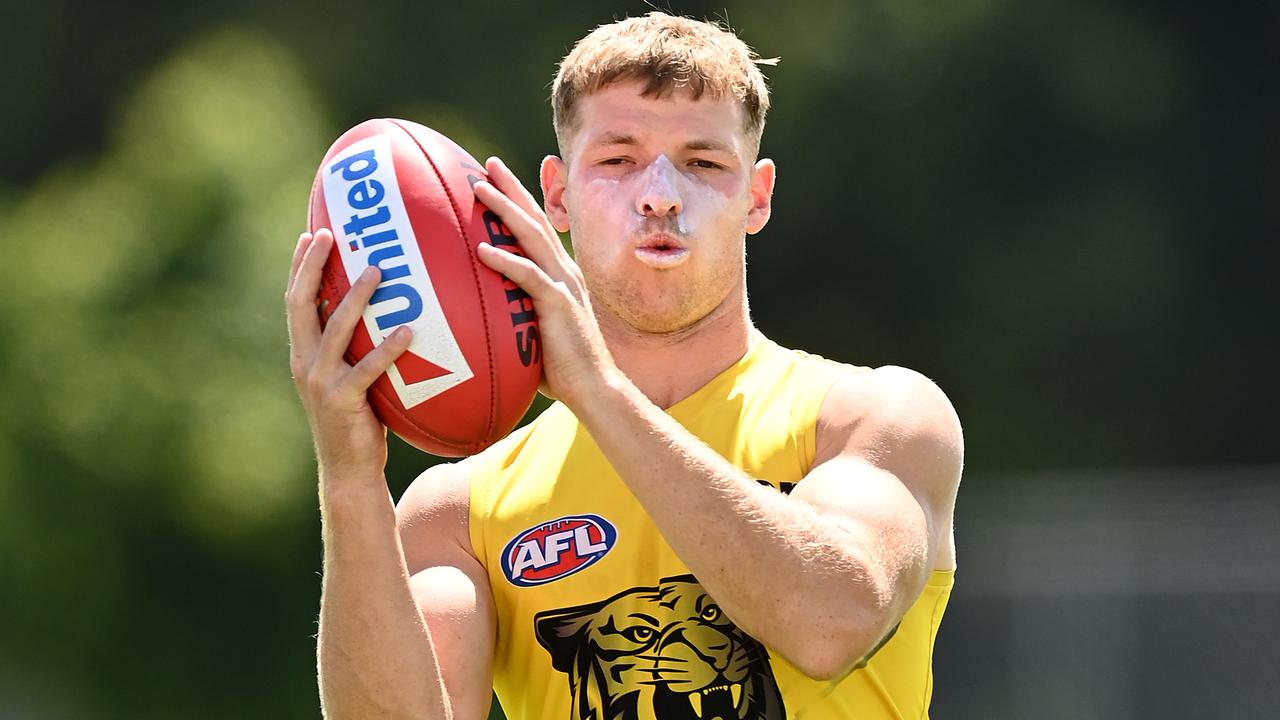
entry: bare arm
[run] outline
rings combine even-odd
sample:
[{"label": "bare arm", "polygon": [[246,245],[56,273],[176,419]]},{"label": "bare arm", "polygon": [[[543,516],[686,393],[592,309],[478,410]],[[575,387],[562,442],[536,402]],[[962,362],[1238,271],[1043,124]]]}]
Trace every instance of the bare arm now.
[{"label": "bare arm", "polygon": [[705,445],[641,395],[628,381],[616,379],[577,400],[575,411],[681,559],[734,621],[812,677],[828,678],[840,676],[875,649],[918,597],[932,568],[951,564],[950,519],[961,466],[960,430],[950,405],[933,384],[909,370],[887,368],[838,383],[823,406],[817,463],[789,497],[761,485]]},{"label": "bare arm", "polygon": [[545,214],[505,166],[491,159],[487,167],[494,184],[476,183],[476,196],[497,213],[519,238],[524,258],[481,244],[480,260],[515,281],[535,299],[543,341],[547,390],[573,410],[682,560],[735,622],[809,675],[825,679],[843,674],[874,650],[918,596],[932,567],[951,567],[950,521],[962,460],[961,429],[949,402],[937,387],[916,373],[890,367],[840,382],[820,413],[817,463],[789,498],[762,486],[705,445],[647,399],[615,366],[596,322],[581,271],[564,250]]},{"label": "bare arm", "polygon": [[380,499],[372,495],[329,502],[322,513],[325,539],[323,586],[318,641],[318,672],[322,706],[325,718],[454,718],[443,681],[438,654],[414,599],[396,525],[394,509],[383,485]]},{"label": "bare arm", "polygon": [[442,676],[455,718],[486,718],[492,698],[492,665],[496,628],[495,608],[485,569],[470,549],[469,510],[470,479],[467,460],[455,465],[442,465],[431,468],[409,487],[397,507],[398,526],[410,578],[411,590],[420,613],[429,630],[440,666]]},{"label": "bare arm", "polygon": [[330,231],[303,234],[296,249],[286,293],[291,349],[291,369],[312,431],[318,461],[324,546],[324,574],[317,653],[321,702],[325,716],[337,720],[351,718],[454,718],[442,671],[453,658],[437,651],[416,602],[391,500],[383,475],[387,450],[384,429],[366,402],[367,388],[408,346],[409,333],[402,327],[352,368],[342,359],[353,330],[379,280],[376,269],[369,270],[352,287],[322,333],[315,306],[321,270],[334,241]]}]

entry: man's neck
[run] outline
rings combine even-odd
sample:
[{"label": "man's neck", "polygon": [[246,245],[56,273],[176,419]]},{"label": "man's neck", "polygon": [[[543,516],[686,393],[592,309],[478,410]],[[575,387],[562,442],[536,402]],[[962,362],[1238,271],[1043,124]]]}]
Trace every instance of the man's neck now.
[{"label": "man's neck", "polygon": [[649,400],[664,410],[686,398],[743,357],[747,352],[753,328],[750,321],[745,298],[733,293],[712,312],[689,327],[672,333],[654,334],[639,332],[615,317],[600,317],[602,332],[616,365]]}]

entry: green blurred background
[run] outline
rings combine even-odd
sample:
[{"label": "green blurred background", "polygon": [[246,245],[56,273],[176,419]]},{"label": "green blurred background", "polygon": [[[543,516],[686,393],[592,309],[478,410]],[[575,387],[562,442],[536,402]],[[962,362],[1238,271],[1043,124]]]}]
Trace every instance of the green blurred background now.
[{"label": "green blurred background", "polygon": [[[855,363],[909,365],[938,380],[965,423],[969,459],[957,518],[962,570],[936,653],[935,718],[1273,717],[1280,702],[1280,422],[1275,363],[1280,172],[1280,7],[1275,3],[813,0],[806,2],[671,2],[678,13],[727,19],[763,56],[783,58],[769,73],[775,99],[762,150],[780,166],[773,222],[749,243],[753,318],[775,340]],[[195,2],[5,4],[0,30],[0,360],[0,718],[316,718],[314,640],[321,556],[314,472],[306,426],[289,378],[282,292],[315,167],[336,135],[366,117],[405,116],[444,131],[480,157],[499,154],[530,184],[541,156],[555,151],[546,96],[556,61],[592,26],[649,9],[640,2],[483,3]],[[389,472],[395,493],[433,460],[395,442]]]}]

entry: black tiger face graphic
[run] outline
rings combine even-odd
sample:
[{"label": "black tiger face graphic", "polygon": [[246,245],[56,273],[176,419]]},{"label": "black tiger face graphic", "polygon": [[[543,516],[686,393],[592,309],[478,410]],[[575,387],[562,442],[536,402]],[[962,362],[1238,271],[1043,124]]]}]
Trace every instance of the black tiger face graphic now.
[{"label": "black tiger face graphic", "polygon": [[633,588],[596,603],[540,613],[534,618],[536,638],[550,654],[555,669],[567,675],[572,699],[571,720],[781,720],[786,717],[782,700],[764,646],[737,628],[725,615],[690,574],[662,579],[657,586]]}]

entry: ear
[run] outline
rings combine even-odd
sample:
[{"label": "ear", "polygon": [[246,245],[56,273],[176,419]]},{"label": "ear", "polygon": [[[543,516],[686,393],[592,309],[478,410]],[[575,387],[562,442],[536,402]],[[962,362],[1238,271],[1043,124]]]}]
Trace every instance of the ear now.
[{"label": "ear", "polygon": [[534,620],[536,636],[539,642],[551,655],[554,669],[563,673],[569,673],[580,648],[586,641],[587,629],[592,618],[602,607],[601,603],[539,613]]},{"label": "ear", "polygon": [[540,169],[540,182],[544,200],[544,208],[554,228],[560,233],[569,232],[569,218],[565,200],[568,167],[560,157],[549,155],[543,159]]},{"label": "ear", "polygon": [[771,214],[771,199],[776,177],[776,168],[774,162],[770,159],[765,158],[758,161],[753,168],[750,188],[752,205],[747,217],[746,230],[748,234],[756,234],[766,226]]}]

